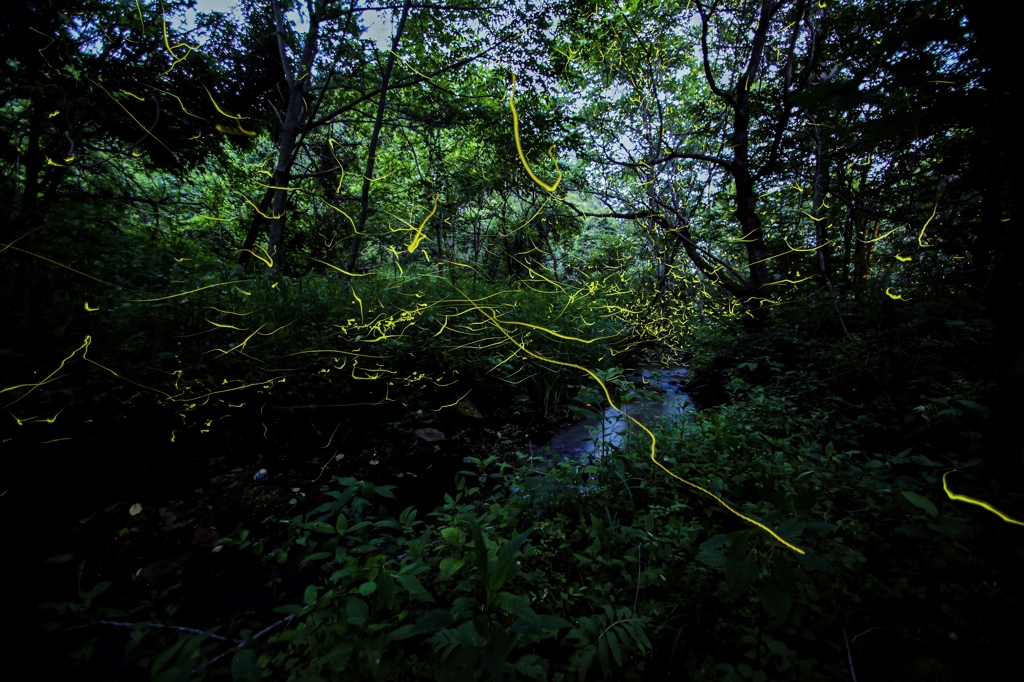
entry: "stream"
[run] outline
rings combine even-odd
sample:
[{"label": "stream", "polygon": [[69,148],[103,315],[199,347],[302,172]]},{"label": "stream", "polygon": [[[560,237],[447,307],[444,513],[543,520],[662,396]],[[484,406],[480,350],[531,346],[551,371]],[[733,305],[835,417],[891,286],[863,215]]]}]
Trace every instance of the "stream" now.
[{"label": "stream", "polygon": [[602,418],[585,419],[558,429],[544,447],[530,446],[530,454],[547,458],[557,454],[566,459],[586,460],[599,457],[610,448],[621,445],[629,432],[640,429],[626,414],[642,422],[660,417],[679,419],[695,409],[683,386],[683,380],[688,371],[686,367],[670,368],[641,368],[625,371],[624,376],[636,385],[638,395],[629,401],[621,404],[622,411],[609,406],[605,408]]}]

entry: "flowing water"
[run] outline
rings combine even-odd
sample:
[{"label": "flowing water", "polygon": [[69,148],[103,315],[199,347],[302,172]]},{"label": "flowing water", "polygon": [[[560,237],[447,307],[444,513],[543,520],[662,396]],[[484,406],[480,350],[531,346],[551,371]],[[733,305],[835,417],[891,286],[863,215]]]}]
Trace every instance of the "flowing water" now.
[{"label": "flowing water", "polygon": [[602,418],[585,419],[557,430],[546,447],[531,447],[531,454],[549,457],[553,455],[580,460],[599,457],[609,448],[621,445],[630,431],[635,431],[640,429],[626,414],[643,423],[658,417],[682,419],[686,413],[695,409],[683,387],[683,379],[687,373],[686,367],[670,368],[642,368],[626,371],[623,375],[637,386],[637,396],[619,405],[621,411],[610,406],[605,408]]}]

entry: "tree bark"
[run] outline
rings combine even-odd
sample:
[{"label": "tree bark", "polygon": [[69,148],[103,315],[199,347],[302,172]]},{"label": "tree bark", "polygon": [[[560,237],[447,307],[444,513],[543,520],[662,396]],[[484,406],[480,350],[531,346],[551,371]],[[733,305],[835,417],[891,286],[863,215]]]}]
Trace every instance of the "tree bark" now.
[{"label": "tree bark", "polygon": [[773,0],[762,0],[759,20],[752,43],[746,72],[738,79],[733,97],[735,103],[733,121],[733,154],[732,173],[735,183],[736,216],[741,228],[742,238],[746,246],[749,276],[749,296],[758,300],[753,309],[756,317],[765,311],[760,295],[760,289],[770,281],[766,262],[767,250],[761,222],[756,210],[757,195],[753,176],[750,170],[750,91],[758,77],[771,20],[778,7]]},{"label": "tree bark", "polygon": [[304,98],[311,86],[311,69],[318,51],[319,29],[324,3],[320,0],[315,7],[310,5],[309,27],[305,37],[302,54],[299,61],[299,75],[296,74],[288,56],[284,40],[284,17],[280,0],[272,0],[273,10],[278,37],[279,53],[288,88],[288,102],[278,141],[277,165],[270,184],[273,192],[267,242],[267,274],[275,274],[280,272],[281,245],[284,233],[291,176],[290,171],[295,159],[296,143],[306,123],[307,110]]},{"label": "tree bark", "polygon": [[243,266],[248,262],[252,255],[252,249],[258,239],[261,228],[265,219],[263,216],[270,208],[272,200],[274,196],[274,191],[268,188],[265,192],[256,211],[254,213],[239,255],[239,265]]},{"label": "tree bark", "polygon": [[30,221],[38,203],[39,179],[42,167],[42,153],[39,142],[42,117],[35,106],[30,122],[29,141],[25,156],[24,163],[26,175],[20,209],[23,220]]},{"label": "tree bark", "polygon": [[1024,61],[1020,48],[1024,30],[1020,22],[1008,21],[1009,13],[1018,3],[1009,0],[969,0],[965,3],[970,31],[977,37],[974,49],[984,70],[981,80],[987,96],[979,106],[975,125],[978,129],[973,145],[980,151],[976,162],[980,168],[978,182],[983,199],[979,239],[974,248],[977,266],[991,266],[984,288],[984,300],[995,331],[997,393],[992,412],[992,436],[987,456],[996,474],[1018,488],[1024,485],[1024,336],[1020,332],[1020,323],[1024,316],[1024,272],[1019,261],[1024,249],[1024,227],[1020,223],[1020,189],[1024,174],[1020,160],[1024,150],[1024,135],[1021,131],[1017,104],[1023,95]]},{"label": "tree bark", "polygon": [[812,195],[812,218],[815,228],[815,243],[819,274],[826,284],[839,325],[846,339],[852,339],[837,303],[836,296],[831,274],[831,262],[827,229],[827,214],[825,210],[825,199],[828,193],[830,181],[828,157],[824,151],[824,147],[819,128],[814,126],[812,135],[815,143],[815,171]]},{"label": "tree bark", "polygon": [[370,189],[375,166],[376,157],[387,101],[388,89],[399,45],[411,5],[411,0],[405,0],[386,63],[385,69],[382,75],[382,81],[374,125],[369,143],[367,161],[361,190],[360,207],[349,252],[344,269],[350,273],[354,272],[362,244],[362,237],[369,213]]}]

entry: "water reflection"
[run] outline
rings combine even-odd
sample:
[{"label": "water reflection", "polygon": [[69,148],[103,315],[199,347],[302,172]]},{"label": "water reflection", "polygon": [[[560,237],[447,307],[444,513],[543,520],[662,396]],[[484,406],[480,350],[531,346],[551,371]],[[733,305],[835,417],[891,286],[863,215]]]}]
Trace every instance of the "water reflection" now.
[{"label": "water reflection", "polygon": [[688,370],[684,367],[671,368],[641,368],[625,371],[624,376],[636,385],[637,395],[629,401],[621,403],[622,412],[610,406],[606,408],[602,418],[586,419],[558,429],[545,447],[531,447],[533,455],[544,456],[560,455],[564,458],[583,460],[599,456],[608,449],[622,444],[629,432],[640,430],[627,416],[627,414],[642,422],[662,417],[680,419],[689,411],[694,410],[693,404],[683,389],[683,380]]}]

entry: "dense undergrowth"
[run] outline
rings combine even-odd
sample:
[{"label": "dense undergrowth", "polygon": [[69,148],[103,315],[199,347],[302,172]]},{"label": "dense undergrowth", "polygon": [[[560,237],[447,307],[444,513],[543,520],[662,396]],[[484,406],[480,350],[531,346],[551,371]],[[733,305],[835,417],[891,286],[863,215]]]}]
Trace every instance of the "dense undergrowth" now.
[{"label": "dense undergrowth", "polygon": [[[41,642],[54,665],[84,678],[227,679],[653,679],[671,675],[693,680],[788,679],[968,679],[1001,669],[1021,595],[1013,579],[1024,557],[1018,528],[943,494],[943,474],[952,488],[1014,513],[1022,500],[987,476],[983,468],[992,377],[987,374],[988,327],[966,304],[874,305],[872,318],[849,315],[854,339],[836,338],[827,314],[811,308],[787,313],[756,334],[722,322],[693,330],[695,393],[703,409],[683,422],[652,422],[659,462],[771,528],[807,553],[795,553],[650,462],[650,439],[640,431],[601,460],[540,466],[524,445],[544,417],[565,411],[588,378],[563,366],[543,369],[471,343],[491,314],[515,307],[515,319],[560,330],[554,308],[575,304],[555,293],[482,285],[468,298],[450,280],[413,274],[356,283],[357,302],[327,277],[238,283],[159,302],[96,300],[117,312],[88,349],[93,365],[74,354],[76,384],[44,383],[35,388],[40,413],[69,397],[74,411],[131,434],[89,467],[113,478],[130,471],[140,479],[72,493],[85,514],[79,522],[50,510],[56,532],[42,554],[75,550],[50,568],[39,594],[49,634]],[[608,368],[607,345],[585,345],[533,331],[530,350],[564,362]],[[217,281],[216,269],[181,269],[179,284],[188,291]],[[427,425],[450,434],[444,443],[424,443],[409,434]],[[48,464],[74,467],[71,450],[55,442]],[[74,319],[50,345],[58,346],[87,328]],[[354,351],[367,336],[381,339],[371,360]],[[436,332],[448,314],[449,332],[469,339],[463,346]],[[203,323],[244,317],[246,331]],[[143,438],[151,452],[128,451],[131,438]],[[259,465],[272,469],[268,479],[251,479]],[[47,483],[68,494],[67,476]],[[57,437],[100,438],[72,430]],[[458,372],[458,392],[444,385]],[[253,328],[281,331],[248,337]]]}]

